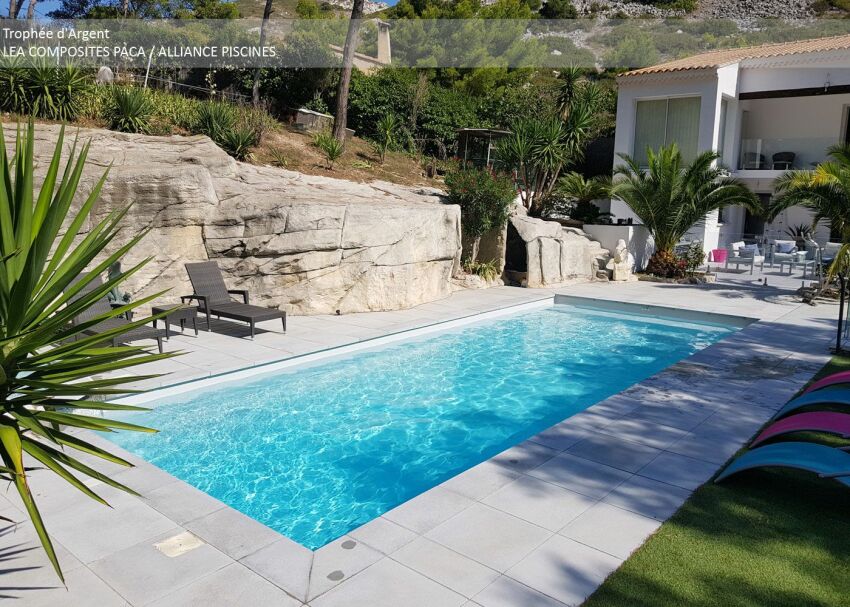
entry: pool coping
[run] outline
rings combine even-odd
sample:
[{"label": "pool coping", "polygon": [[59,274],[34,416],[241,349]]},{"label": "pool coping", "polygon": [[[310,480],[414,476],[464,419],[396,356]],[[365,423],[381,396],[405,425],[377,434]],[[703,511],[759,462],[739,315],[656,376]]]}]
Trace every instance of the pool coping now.
[{"label": "pool coping", "polygon": [[[767,417],[829,359],[827,352],[807,352],[802,367],[790,375],[756,381],[761,394],[737,406],[735,420],[723,419],[730,410],[718,396],[731,400],[754,383],[735,384],[739,368],[752,362],[754,342],[767,357],[754,367],[774,366],[778,369],[794,352],[787,336],[773,344],[764,337],[779,319],[757,320],[720,341],[565,420],[416,497],[314,552],[96,435],[83,432],[93,442],[125,456],[138,467],[125,473],[133,486],[168,486],[170,492],[146,491],[144,502],[217,550],[285,592],[296,606],[308,601],[312,607],[377,604],[373,592],[402,596],[409,585],[433,596],[425,605],[489,606],[537,604],[545,607],[578,604],[687,498],[692,489],[681,487],[682,480],[661,478],[644,470],[660,456],[694,463],[706,481]],[[524,482],[565,490],[543,472],[561,460],[581,464],[595,475],[615,471],[620,477],[604,496],[577,495],[595,500],[566,527],[591,514],[594,508],[606,509],[627,520],[628,535],[613,549],[565,528],[555,531],[508,512],[495,502],[508,486]],[[644,456],[653,448],[658,456],[634,473],[601,463],[611,452],[592,452],[593,441],[618,444]],[[634,422],[635,411],[654,407],[707,414],[694,428],[677,419],[666,424]],[[473,554],[462,536],[472,534],[476,542],[489,536],[493,554],[506,549],[522,555],[497,564],[489,554]],[[546,305],[554,299],[549,295],[535,301],[455,318],[445,322],[467,324],[492,314],[505,315],[529,304]],[[570,570],[546,571],[545,556],[561,558]],[[175,517],[175,504],[190,502],[197,516]],[[719,378],[730,384],[712,396],[699,391]],[[449,561],[451,571],[434,569],[434,561]],[[443,321],[414,328],[439,330],[446,327]],[[336,356],[341,347],[322,349]],[[506,537],[518,527],[526,533]],[[789,317],[799,305],[778,317]],[[424,558],[438,551],[439,559]],[[650,305],[668,311],[677,308]],[[697,312],[700,319],[712,314]]]}]

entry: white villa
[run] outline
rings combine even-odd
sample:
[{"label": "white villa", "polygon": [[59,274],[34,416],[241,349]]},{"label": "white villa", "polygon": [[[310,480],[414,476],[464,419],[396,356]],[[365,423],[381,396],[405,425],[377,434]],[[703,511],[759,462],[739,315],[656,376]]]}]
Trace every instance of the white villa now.
[{"label": "white villa", "polygon": [[[850,141],[850,35],[711,52],[628,72],[620,76],[615,145],[615,151],[645,158],[645,149],[676,141],[687,158],[706,150],[717,150],[733,175],[744,182],[767,202],[774,193],[774,179],[788,169],[809,169],[826,158],[829,145]],[[768,224],[739,207],[708,217],[704,225],[694,229],[692,238],[702,240],[707,251],[739,240],[764,241],[789,238],[785,232],[791,226],[811,223],[811,212],[795,207]],[[622,201],[612,200],[610,210],[617,219],[638,221]],[[815,238],[821,245],[830,239],[829,225],[819,226]],[[621,160],[615,155],[615,166]]]}]

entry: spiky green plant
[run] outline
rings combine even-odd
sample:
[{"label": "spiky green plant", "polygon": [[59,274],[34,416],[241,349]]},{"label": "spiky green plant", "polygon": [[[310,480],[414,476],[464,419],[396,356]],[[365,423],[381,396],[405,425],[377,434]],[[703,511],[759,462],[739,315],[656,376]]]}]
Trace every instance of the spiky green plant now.
[{"label": "spiky green plant", "polygon": [[219,144],[232,156],[238,160],[243,161],[251,157],[251,148],[256,146],[258,142],[258,138],[255,132],[249,128],[243,127],[239,127],[228,130],[221,134]]},{"label": "spiky green plant", "polygon": [[75,158],[76,142],[62,171],[63,129],[37,195],[34,186],[34,128],[31,122],[24,134],[18,129],[14,151],[9,157],[0,127],[0,409],[0,478],[14,484],[52,565],[61,579],[60,565],[29,485],[30,472],[40,468],[52,471],[84,494],[101,503],[107,503],[76,476],[77,472],[129,493],[136,492],[78,460],[75,455],[81,452],[125,467],[132,464],[92,444],[73,430],[82,429],[106,432],[125,430],[152,432],[147,428],[86,413],[140,409],[106,402],[108,396],[132,391],[120,386],[139,377],[97,378],[93,376],[165,358],[170,354],[151,354],[139,346],[110,347],[111,338],[148,321],[143,319],[91,336],[84,332],[108,318],[115,318],[161,294],[152,295],[84,322],[72,323],[75,318],[145,264],[146,260],[86,293],[83,289],[132,248],[145,234],[145,230],[121,246],[115,245],[106,250],[115,239],[127,208],[114,211],[83,233],[108,174],[107,170],[74,212],[70,212],[90,147],[86,143]]},{"label": "spiky green plant", "polygon": [[333,137],[333,135],[327,132],[317,133],[314,139],[314,145],[324,154],[326,161],[326,166],[328,170],[333,170],[334,162],[340,158],[344,151],[344,144]]},{"label": "spiky green plant", "polygon": [[220,102],[212,101],[203,104],[198,108],[197,119],[195,129],[200,133],[208,136],[215,141],[220,142],[224,134],[233,128],[237,119],[237,113],[233,106],[225,102]]},{"label": "spiky green plant", "polygon": [[850,145],[835,145],[828,150],[831,160],[821,163],[813,171],[789,171],[776,180],[775,188],[778,195],[769,208],[768,219],[773,220],[783,211],[793,206],[799,205],[811,209],[814,213],[813,227],[826,220],[834,233],[840,234],[843,245],[830,266],[828,275],[830,280],[838,273],[847,274],[850,270]]},{"label": "spiky green plant", "polygon": [[133,87],[116,87],[113,93],[111,106],[108,113],[110,122],[110,128],[118,131],[132,133],[148,133],[151,126],[150,122],[154,111],[154,107],[145,90]]},{"label": "spiky green plant", "polygon": [[393,114],[388,114],[379,120],[376,127],[375,144],[375,148],[379,155],[380,163],[384,164],[387,152],[391,148],[396,144],[397,133],[401,125],[400,120]]},{"label": "spiky green plant", "polygon": [[690,229],[704,220],[709,213],[728,206],[740,205],[756,213],[764,212],[757,197],[738,180],[728,177],[725,169],[717,164],[718,154],[710,151],[700,154],[689,164],[684,161],[676,143],[655,150],[647,149],[648,168],[644,169],[632,156],[619,154],[624,163],[616,167],[612,196],[620,199],[627,204],[654,237],[655,251],[648,265],[648,271],[658,275],[666,275],[666,271],[653,271],[655,267],[668,267],[675,257],[673,253],[675,246]]}]

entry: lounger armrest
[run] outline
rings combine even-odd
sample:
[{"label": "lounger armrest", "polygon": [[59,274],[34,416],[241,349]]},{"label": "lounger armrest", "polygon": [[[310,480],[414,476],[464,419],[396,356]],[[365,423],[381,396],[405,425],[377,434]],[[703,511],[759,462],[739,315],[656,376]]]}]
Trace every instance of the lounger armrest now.
[{"label": "lounger armrest", "polygon": [[180,297],[181,301],[181,304],[185,304],[192,301],[192,300],[196,300],[203,305],[203,310],[208,310],[207,301],[207,297],[202,295],[193,294],[191,295],[185,295]]},{"label": "lounger armrest", "polygon": [[241,289],[228,289],[228,293],[233,294],[238,294],[242,295],[243,299],[243,303],[248,304],[249,302],[249,295],[247,290]]}]

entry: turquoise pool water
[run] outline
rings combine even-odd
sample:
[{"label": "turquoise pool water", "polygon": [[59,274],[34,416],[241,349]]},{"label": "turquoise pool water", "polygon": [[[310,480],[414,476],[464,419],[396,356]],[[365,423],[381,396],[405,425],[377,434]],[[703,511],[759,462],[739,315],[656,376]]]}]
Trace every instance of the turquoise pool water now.
[{"label": "turquoise pool water", "polygon": [[676,362],[732,332],[729,328],[592,312],[567,306],[553,306],[457,329],[255,379],[173,398],[149,411],[125,415],[125,419],[160,429],[157,435],[122,433],[110,436],[117,444],[313,550],[464,470]]}]

